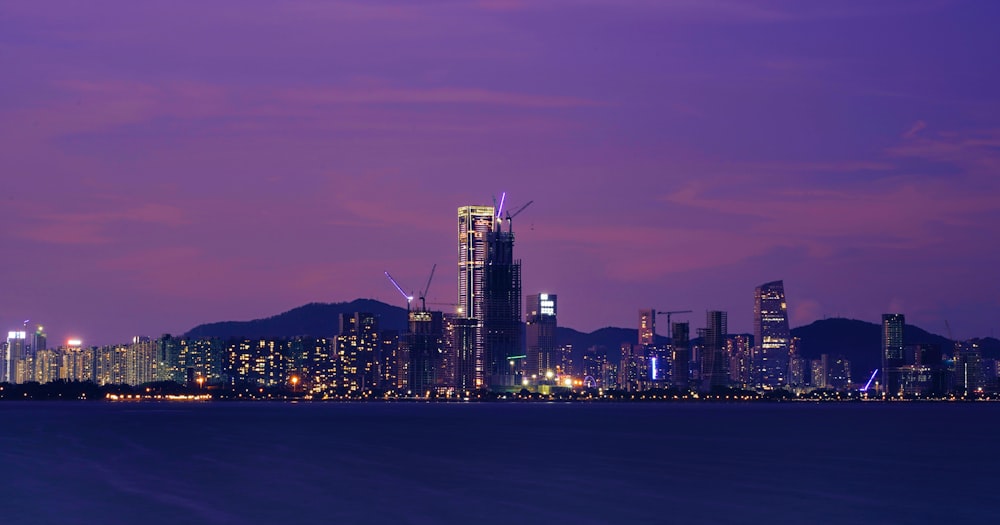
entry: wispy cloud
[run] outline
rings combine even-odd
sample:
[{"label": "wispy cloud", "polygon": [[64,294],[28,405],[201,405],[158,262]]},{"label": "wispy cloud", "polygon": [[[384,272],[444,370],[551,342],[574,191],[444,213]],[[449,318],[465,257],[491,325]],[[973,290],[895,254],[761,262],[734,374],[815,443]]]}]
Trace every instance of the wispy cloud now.
[{"label": "wispy cloud", "polygon": [[73,245],[85,245],[106,244],[114,241],[114,237],[108,232],[114,225],[126,223],[155,225],[169,227],[177,227],[188,223],[183,210],[173,206],[151,203],[135,206],[124,205],[119,208],[105,209],[96,208],[92,210],[77,212],[45,212],[34,214],[30,212],[22,214],[22,225],[12,233],[22,238],[45,243]]},{"label": "wispy cloud", "polygon": [[424,89],[414,88],[402,89],[396,88],[348,89],[331,87],[323,88],[290,89],[279,93],[282,99],[294,102],[307,103],[348,104],[450,104],[489,105],[531,108],[568,108],[597,106],[602,104],[596,101],[570,96],[552,96],[507,92],[472,88],[430,88]]}]

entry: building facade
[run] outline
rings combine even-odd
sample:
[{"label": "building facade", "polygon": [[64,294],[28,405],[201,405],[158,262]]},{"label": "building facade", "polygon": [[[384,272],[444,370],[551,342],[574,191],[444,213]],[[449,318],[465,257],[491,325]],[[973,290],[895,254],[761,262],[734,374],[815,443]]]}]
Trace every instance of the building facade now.
[{"label": "building facade", "polygon": [[702,332],[702,344],[703,350],[701,358],[701,390],[708,392],[715,389],[729,386],[729,360],[726,351],[727,327],[727,313],[723,311],[706,311],[706,327]]},{"label": "building facade", "polygon": [[547,370],[554,370],[558,364],[558,349],[556,337],[557,321],[557,296],[553,294],[540,293],[526,296],[526,356],[524,372],[526,377],[536,376],[542,378]]}]

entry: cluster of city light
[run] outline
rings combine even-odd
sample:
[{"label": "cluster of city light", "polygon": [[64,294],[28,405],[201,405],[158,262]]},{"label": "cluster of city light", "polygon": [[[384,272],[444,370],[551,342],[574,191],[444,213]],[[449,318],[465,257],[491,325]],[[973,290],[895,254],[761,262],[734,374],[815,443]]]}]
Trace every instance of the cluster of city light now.
[{"label": "cluster of city light", "polygon": [[160,394],[153,395],[149,394],[112,394],[108,393],[105,398],[111,401],[147,401],[152,400],[175,401],[208,401],[212,399],[211,394],[199,394],[195,395],[191,394],[184,395],[180,394],[170,394],[166,395]]}]

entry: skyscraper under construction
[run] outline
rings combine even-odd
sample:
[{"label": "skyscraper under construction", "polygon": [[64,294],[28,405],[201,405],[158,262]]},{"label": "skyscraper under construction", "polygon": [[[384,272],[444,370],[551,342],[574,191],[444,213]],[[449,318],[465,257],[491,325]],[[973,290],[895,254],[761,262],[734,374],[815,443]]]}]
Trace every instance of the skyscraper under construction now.
[{"label": "skyscraper under construction", "polygon": [[458,208],[459,261],[459,314],[467,320],[457,325],[472,333],[460,334],[459,340],[473,343],[473,352],[459,352],[457,382],[458,389],[483,388],[502,390],[516,388],[520,383],[521,361],[524,357],[521,324],[521,262],[513,257],[514,235],[512,229],[512,215],[502,216],[502,201],[499,209],[489,206],[465,206]]}]

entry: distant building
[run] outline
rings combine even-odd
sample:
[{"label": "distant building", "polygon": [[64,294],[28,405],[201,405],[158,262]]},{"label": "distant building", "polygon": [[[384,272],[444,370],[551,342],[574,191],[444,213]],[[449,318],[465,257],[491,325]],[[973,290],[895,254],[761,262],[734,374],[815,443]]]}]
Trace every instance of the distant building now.
[{"label": "distant building", "polygon": [[306,356],[304,367],[303,387],[309,394],[321,397],[330,394],[335,382],[335,370],[333,360],[333,342],[327,338],[303,338],[299,344],[303,345]]},{"label": "distant building", "polygon": [[905,364],[904,357],[904,338],[905,316],[901,314],[882,314],[882,356],[882,391],[891,397],[902,393],[902,388],[899,369]]},{"label": "distant building", "polygon": [[82,342],[78,340],[69,340],[67,345],[59,348],[60,358],[60,365],[59,378],[68,381],[94,381],[94,352],[92,348],[87,348],[82,346]]},{"label": "distant building", "polygon": [[754,355],[755,381],[758,386],[768,388],[782,388],[787,384],[790,332],[787,315],[787,307],[782,280],[762,284],[755,289],[754,318],[754,332],[755,350]]},{"label": "distant building", "polygon": [[583,355],[583,374],[585,382],[589,378],[593,378],[594,382],[598,388],[609,388],[609,383],[616,384],[616,381],[611,381],[609,376],[610,371],[607,348],[602,346],[592,346],[585,351]]},{"label": "distant building", "polygon": [[[379,330],[379,336],[377,378],[378,389],[387,392],[393,392],[399,390],[399,384],[400,378],[399,374],[400,348],[401,343],[398,331],[394,330]],[[435,376],[442,379],[444,375],[440,370]]]},{"label": "distant building", "polygon": [[340,320],[340,333],[335,340],[336,349],[335,356],[337,383],[337,393],[351,395],[377,389],[378,381],[377,365],[379,352],[378,320],[373,313],[357,312],[348,314],[342,314]]},{"label": "distant building", "polygon": [[788,385],[790,387],[799,389],[807,386],[807,369],[808,361],[801,354],[801,339],[797,337],[792,337],[789,346],[789,358]]},{"label": "distant building", "polygon": [[789,380],[788,385],[789,387],[799,389],[807,385],[807,365],[809,364],[809,360],[797,355],[795,356],[791,356],[789,362]]},{"label": "distant building", "polygon": [[32,337],[32,341],[31,345],[32,351],[36,352],[48,349],[47,344],[47,335],[44,330],[43,326],[39,325],[36,330]]},{"label": "distant building", "polygon": [[983,380],[982,351],[977,342],[963,342],[956,345],[954,356],[953,386],[952,391],[958,395],[969,396],[983,388]]},{"label": "distant building", "polygon": [[730,380],[733,385],[743,389],[752,388],[754,379],[753,376],[753,348],[750,336],[741,334],[727,337],[727,352],[729,356],[729,368]]},{"label": "distant building", "polygon": [[618,371],[618,384],[621,389],[631,392],[636,392],[644,390],[647,386],[649,375],[647,367],[647,361],[643,352],[644,347],[640,345],[625,342],[620,345],[622,356]]},{"label": "distant building", "polygon": [[558,364],[557,359],[558,349],[556,337],[557,321],[557,298],[556,294],[539,293],[526,296],[526,357],[525,374],[529,379],[532,375],[540,377],[544,376],[546,370],[554,370]]},{"label": "distant building", "polygon": [[556,368],[560,374],[569,375],[577,375],[579,372],[574,361],[574,351],[572,343],[559,346],[557,353],[557,363]]},{"label": "distant building", "polygon": [[672,334],[671,347],[671,386],[680,389],[685,390],[690,387],[690,333],[689,324],[685,322],[672,323],[671,330]]},{"label": "distant building", "polygon": [[810,375],[811,381],[811,386],[816,389],[824,389],[828,388],[827,383],[827,378],[828,354],[822,354],[820,359],[811,360],[811,371]]},{"label": "distant building", "polygon": [[707,311],[706,316],[706,328],[701,331],[703,351],[701,363],[701,390],[708,392],[717,388],[729,386],[728,359],[726,352],[727,320],[727,313],[722,311]]},{"label": "distant building", "polygon": [[408,319],[409,329],[401,340],[399,358],[409,363],[405,370],[406,380],[406,393],[420,397],[437,393],[445,387],[441,364],[445,354],[445,336],[443,314],[438,311],[409,311]]},{"label": "distant building", "polygon": [[457,316],[446,316],[446,339],[449,346],[448,351],[455,364],[454,385],[457,393],[467,393],[482,387],[481,376],[481,368],[477,370],[476,345],[476,335],[478,331],[479,321],[476,319],[459,315]]},{"label": "distant building", "polygon": [[[276,338],[232,339],[224,343],[210,339],[204,340],[187,341],[183,346],[189,349],[189,358],[195,355],[194,349],[199,354],[208,353],[211,346],[220,345],[224,346],[225,360],[225,376],[230,387],[237,389],[255,389],[261,387],[275,387],[285,384],[290,374],[289,363],[286,357],[291,351],[291,345],[288,340]],[[214,382],[200,367],[187,367],[184,382],[192,386],[198,385],[198,378],[205,378],[205,382]]]},{"label": "distant building", "polygon": [[853,385],[850,362],[844,355],[839,355],[828,362],[827,379],[828,387],[840,391],[846,391]]},{"label": "distant building", "polygon": [[655,345],[655,310],[651,309],[639,309],[638,328],[638,345]]}]

